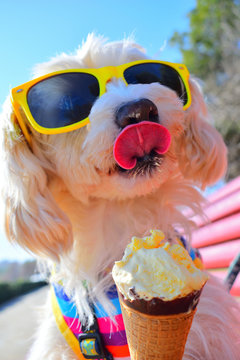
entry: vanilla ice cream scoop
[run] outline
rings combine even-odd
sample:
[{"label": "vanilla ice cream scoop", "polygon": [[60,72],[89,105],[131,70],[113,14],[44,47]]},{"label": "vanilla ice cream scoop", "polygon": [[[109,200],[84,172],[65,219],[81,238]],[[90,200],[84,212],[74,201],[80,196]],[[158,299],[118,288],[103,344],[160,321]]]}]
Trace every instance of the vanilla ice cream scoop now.
[{"label": "vanilla ice cream scoop", "polygon": [[171,244],[164,240],[164,234],[158,230],[151,230],[151,236],[143,238],[133,237],[131,242],[127,247],[121,261],[116,261],[112,271],[113,277],[118,289],[125,299],[130,300],[143,299],[147,301],[152,299],[159,298],[164,301],[171,301],[175,299],[185,297],[201,289],[209,277],[202,271],[196,267],[186,249],[180,244]]}]

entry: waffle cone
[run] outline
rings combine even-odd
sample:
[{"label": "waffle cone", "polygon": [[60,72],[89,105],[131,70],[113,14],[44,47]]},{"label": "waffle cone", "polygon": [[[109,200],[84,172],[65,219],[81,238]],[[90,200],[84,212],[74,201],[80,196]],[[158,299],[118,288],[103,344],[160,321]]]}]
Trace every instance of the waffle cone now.
[{"label": "waffle cone", "polygon": [[182,359],[188,335],[196,309],[188,313],[185,313],[173,315],[149,315],[135,310],[127,306],[120,298],[120,301],[125,328],[130,352],[131,360],[180,360]]}]

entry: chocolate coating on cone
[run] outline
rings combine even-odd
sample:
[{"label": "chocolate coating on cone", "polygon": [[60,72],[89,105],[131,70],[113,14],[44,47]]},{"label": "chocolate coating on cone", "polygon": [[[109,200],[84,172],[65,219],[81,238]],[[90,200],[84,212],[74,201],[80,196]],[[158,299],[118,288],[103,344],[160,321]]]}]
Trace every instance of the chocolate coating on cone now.
[{"label": "chocolate coating on cone", "polygon": [[165,301],[159,298],[154,298],[150,300],[140,299],[136,294],[133,289],[131,291],[135,298],[134,300],[129,300],[124,298],[122,294],[118,294],[121,296],[121,300],[129,307],[135,310],[145,314],[152,315],[170,315],[183,313],[187,313],[196,309],[202,291],[202,287],[200,290],[193,291],[188,295],[184,297],[179,297],[173,300],[169,301]]}]

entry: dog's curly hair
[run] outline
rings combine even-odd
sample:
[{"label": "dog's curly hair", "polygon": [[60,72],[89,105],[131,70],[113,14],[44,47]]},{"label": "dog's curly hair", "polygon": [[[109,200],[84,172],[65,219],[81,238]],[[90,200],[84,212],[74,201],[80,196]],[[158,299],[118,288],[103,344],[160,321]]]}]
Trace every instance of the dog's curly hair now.
[{"label": "dog's curly hair", "polygon": [[[6,206],[5,218],[6,230],[9,239],[16,242],[29,251],[45,259],[55,267],[55,277],[62,279],[67,293],[73,297],[77,305],[80,318],[87,314],[90,322],[92,318],[82,281],[87,280],[89,293],[93,300],[98,299],[111,312],[111,308],[105,296],[104,290],[112,281],[108,269],[119,258],[132,235],[146,236],[150,228],[161,228],[169,237],[174,238],[176,229],[180,227],[190,236],[192,224],[181,211],[183,207],[189,207],[195,212],[200,212],[203,199],[196,186],[203,188],[213,183],[225,174],[226,166],[226,148],[220,135],[212,126],[200,88],[195,80],[190,76],[192,104],[187,110],[183,111],[181,101],[174,91],[157,83],[147,84],[126,85],[120,80],[113,79],[107,85],[107,91],[94,103],[90,115],[90,124],[80,129],[68,133],[52,135],[42,135],[31,128],[32,146],[31,149],[16,125],[16,120],[8,98],[5,102],[1,116],[2,164],[5,183],[3,193]],[[113,148],[114,142],[120,131],[115,120],[116,109],[122,104],[141,98],[147,98],[157,106],[160,121],[170,132],[172,140],[169,150],[160,161],[137,171],[120,171],[113,156]],[[235,336],[232,326],[234,322],[234,306],[229,296],[213,281],[213,285],[206,286],[202,309],[196,317],[186,350],[190,355],[186,359],[237,359],[234,346]],[[148,58],[142,48],[129,39],[108,44],[103,38],[90,35],[85,43],[72,55],[63,54],[46,63],[37,66],[34,73],[35,77],[58,70],[80,68],[96,68],[109,65],[115,65]],[[222,306],[211,315],[208,309],[218,308],[218,297],[222,297]],[[213,351],[212,347],[216,342],[216,335],[223,338]],[[211,325],[215,332],[211,337],[208,332]],[[223,310],[224,306],[228,306],[230,310]]]}]

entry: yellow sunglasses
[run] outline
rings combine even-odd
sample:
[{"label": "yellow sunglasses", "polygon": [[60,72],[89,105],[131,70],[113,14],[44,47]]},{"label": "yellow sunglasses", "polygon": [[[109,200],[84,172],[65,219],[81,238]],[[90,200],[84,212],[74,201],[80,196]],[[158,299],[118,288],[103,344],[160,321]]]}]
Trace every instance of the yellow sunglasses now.
[{"label": "yellow sunglasses", "polygon": [[103,95],[106,91],[106,84],[113,78],[119,78],[123,80],[126,85],[135,84],[144,84],[159,83],[175,91],[183,103],[183,109],[186,110],[191,104],[191,96],[188,79],[189,79],[189,73],[185,65],[153,60],[141,60],[117,66],[110,66],[93,69],[71,69],[53,72],[30,81],[12,89],[11,94],[11,100],[16,117],[20,127],[27,141],[31,144],[30,130],[25,121],[25,117],[32,127],[40,133],[47,134],[55,134],[69,132],[85,126],[89,121],[89,115],[92,107],[97,98]]}]

